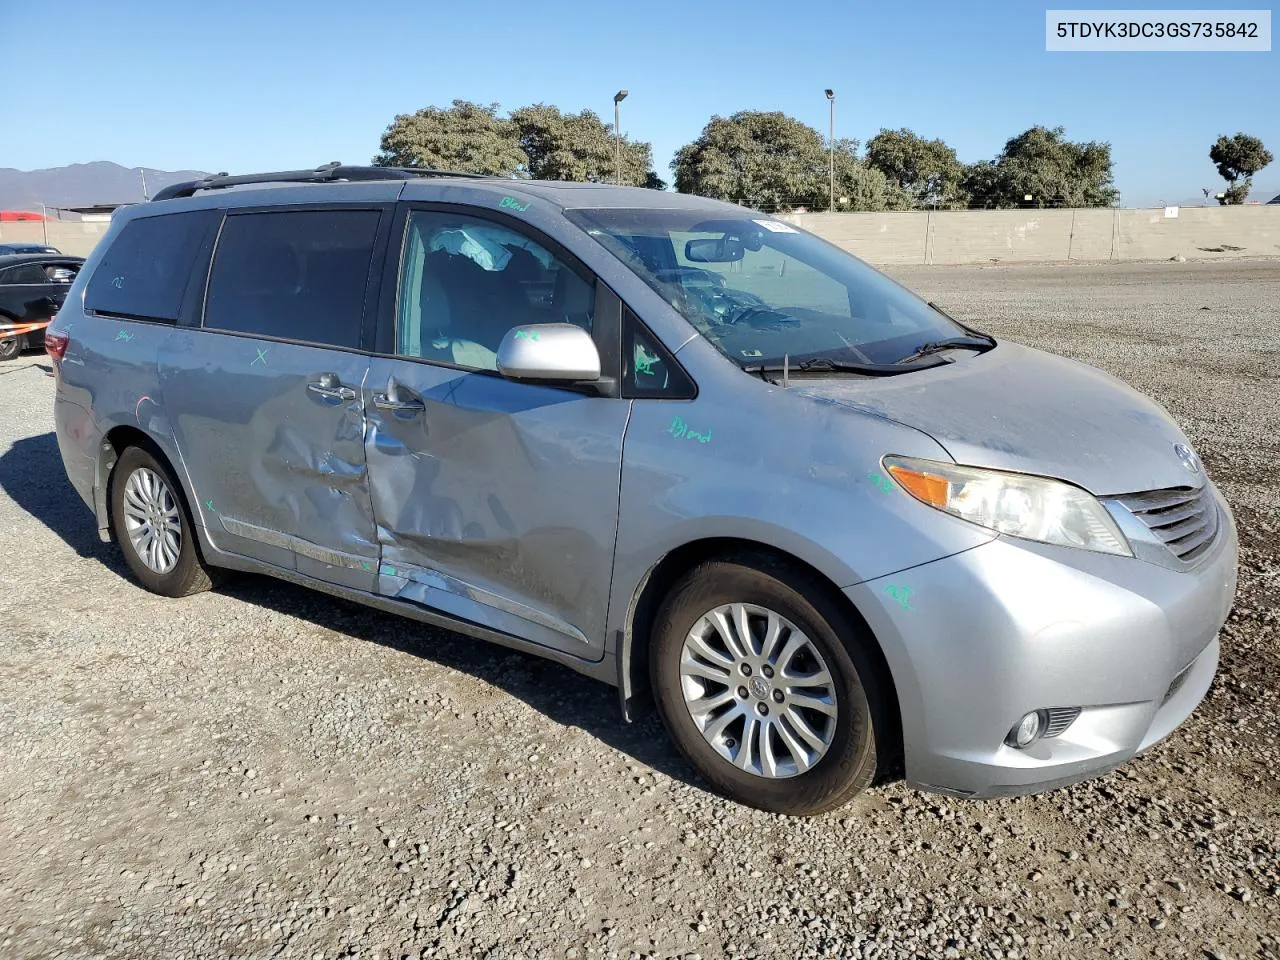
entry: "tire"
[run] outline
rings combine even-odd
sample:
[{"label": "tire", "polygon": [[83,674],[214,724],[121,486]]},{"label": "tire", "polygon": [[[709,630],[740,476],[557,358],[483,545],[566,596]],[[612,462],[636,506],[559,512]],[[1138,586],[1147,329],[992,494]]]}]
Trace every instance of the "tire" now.
[{"label": "tire", "polygon": [[[651,646],[650,673],[656,704],[669,733],[684,756],[717,791],[737,802],[771,812],[801,816],[817,815],[846,803],[872,782],[877,770],[877,729],[887,730],[873,664],[864,645],[874,642],[865,629],[789,567],[769,556],[703,562],[675,584],[656,615]],[[740,607],[753,643],[749,655],[727,641],[708,614],[723,613],[721,625],[737,638]],[[826,743],[821,748],[799,734],[803,725],[809,737]],[[724,725],[724,718],[736,710],[739,716]]]},{"label": "tire", "polygon": [[[126,448],[115,464],[110,480],[111,522],[114,536],[135,579],[149,591],[166,597],[179,598],[206,591],[214,585],[215,575],[204,563],[199,554],[189,510],[180,487],[167,465],[146,449],[135,446]],[[164,518],[167,536],[149,538],[145,531],[161,529],[153,521]],[[148,543],[155,546],[154,552],[146,547]]]},{"label": "tire", "polygon": [[25,336],[19,336],[0,340],[0,361],[6,361],[16,359],[21,353],[24,347]]}]

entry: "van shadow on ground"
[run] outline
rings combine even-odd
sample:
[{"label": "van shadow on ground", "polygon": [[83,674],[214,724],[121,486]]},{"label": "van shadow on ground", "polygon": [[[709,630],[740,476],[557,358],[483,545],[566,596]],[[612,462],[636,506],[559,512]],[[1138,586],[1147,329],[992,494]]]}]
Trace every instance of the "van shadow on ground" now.
[{"label": "van shadow on ground", "polygon": [[[622,720],[616,690],[549,661],[339,599],[264,576],[237,574],[227,580],[217,592],[250,604],[292,616],[361,641],[379,644],[474,676],[521,700],[557,724],[581,728],[607,745],[672,778],[697,784],[696,775],[671,744],[653,710],[644,711],[634,724]],[[130,575],[115,545],[100,542],[92,514],[66,478],[53,432],[18,440],[0,456],[0,489],[20,507],[64,541],[78,556],[97,559],[115,575]]]}]

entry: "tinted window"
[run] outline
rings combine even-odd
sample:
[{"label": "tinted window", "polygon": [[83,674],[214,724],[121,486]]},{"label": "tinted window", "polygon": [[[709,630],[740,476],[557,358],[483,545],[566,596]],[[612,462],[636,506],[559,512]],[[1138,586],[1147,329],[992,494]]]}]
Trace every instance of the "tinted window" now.
[{"label": "tinted window", "polygon": [[397,328],[397,354],[418,357],[496,371],[496,352],[505,334],[516,325],[569,321],[589,331],[592,326],[595,295],[593,286],[538,242],[503,225],[477,218],[436,212],[414,212],[410,218],[404,247]]},{"label": "tinted window", "polygon": [[379,218],[378,211],[351,210],[347,211],[301,211],[231,215],[225,220],[214,258],[206,302],[204,322],[205,327],[352,348],[359,346],[365,294]]},{"label": "tinted window", "polygon": [[154,320],[173,321],[177,319],[201,242],[218,219],[218,211],[206,210],[136,219],[127,223],[105,252],[86,288],[85,304],[86,310]]},{"label": "tinted window", "polygon": [[0,270],[0,284],[10,285],[21,284],[42,284],[46,282],[46,276],[40,264],[36,263],[28,263]]}]

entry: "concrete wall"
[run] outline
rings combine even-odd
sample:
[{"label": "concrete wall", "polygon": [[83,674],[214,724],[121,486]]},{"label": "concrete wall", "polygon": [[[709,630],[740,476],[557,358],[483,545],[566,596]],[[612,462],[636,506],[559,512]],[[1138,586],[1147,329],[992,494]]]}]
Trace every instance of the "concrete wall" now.
[{"label": "concrete wall", "polygon": [[47,223],[35,222],[0,222],[0,243],[46,243],[57,248],[63,253],[78,256],[87,256],[99,239],[110,227],[110,222],[84,221],[48,221]]},{"label": "concrete wall", "polygon": [[[876,264],[946,264],[996,262],[1161,260],[1181,256],[1191,259],[1280,256],[1280,205],[1230,207],[1182,207],[1175,217],[1166,217],[1164,209],[1111,209],[794,214],[785,218]],[[0,223],[0,242],[44,242],[47,225],[48,243],[69,254],[86,256],[109,226],[107,222],[52,221],[45,225],[37,222]]]},{"label": "concrete wall", "polygon": [[1280,255],[1280,205],[1228,207],[1182,207],[1171,218],[1165,209],[1008,210],[862,213],[815,213],[786,215],[788,219],[875,264],[942,264],[1014,262],[1159,260],[1182,256],[1188,259],[1216,259]]}]

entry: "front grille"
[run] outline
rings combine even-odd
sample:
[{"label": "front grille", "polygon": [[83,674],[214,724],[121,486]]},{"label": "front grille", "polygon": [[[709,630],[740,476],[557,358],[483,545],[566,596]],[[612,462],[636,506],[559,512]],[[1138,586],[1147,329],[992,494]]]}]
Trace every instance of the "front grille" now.
[{"label": "front grille", "polygon": [[1219,524],[1217,506],[1210,487],[1208,483],[1199,488],[1180,487],[1151,491],[1117,498],[1120,503],[1147,525],[1172,553],[1184,562],[1191,562],[1210,548],[1218,530]]}]

